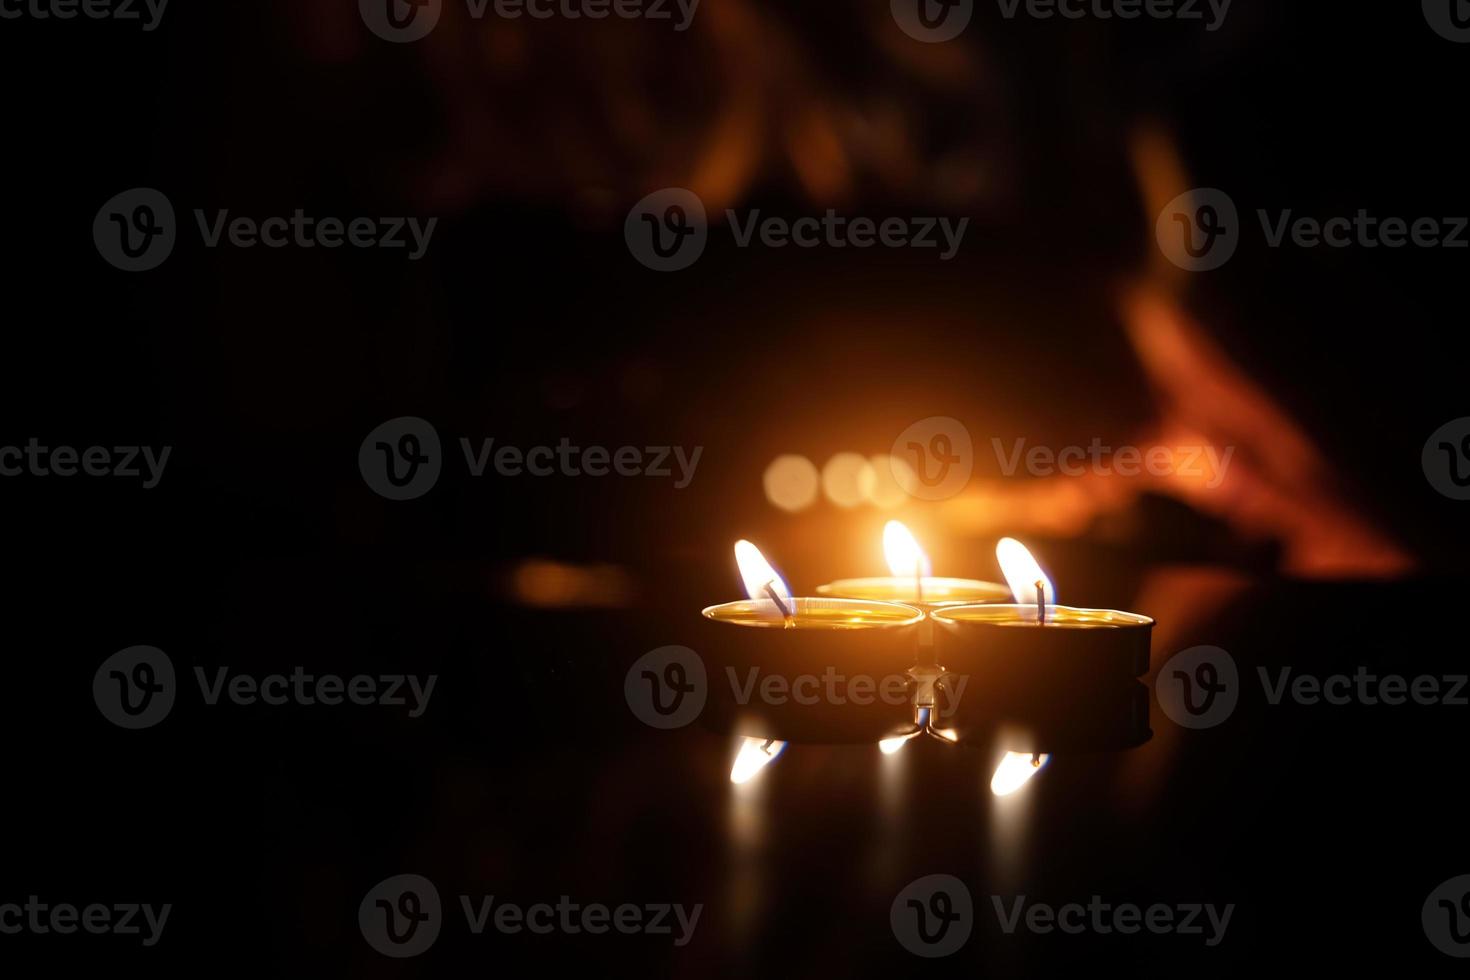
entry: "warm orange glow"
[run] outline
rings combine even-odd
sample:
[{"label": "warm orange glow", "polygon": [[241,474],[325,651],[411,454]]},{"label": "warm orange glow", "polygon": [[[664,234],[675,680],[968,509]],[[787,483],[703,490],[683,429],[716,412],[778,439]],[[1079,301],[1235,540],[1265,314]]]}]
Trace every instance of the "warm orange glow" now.
[{"label": "warm orange glow", "polygon": [[865,501],[865,487],[871,488],[875,480],[871,473],[872,465],[866,457],[853,452],[840,452],[829,459],[822,469],[821,482],[823,491],[830,502],[842,508],[854,508]]},{"label": "warm orange glow", "polygon": [[997,796],[1008,796],[1021,788],[1049,761],[1050,755],[1015,752],[1007,752],[993,775],[990,786],[992,793]]},{"label": "warm orange glow", "polygon": [[996,555],[1006,582],[1010,587],[1017,603],[1030,605],[1037,602],[1037,581],[1041,582],[1046,591],[1046,604],[1051,605],[1057,602],[1055,587],[1026,547],[1017,540],[1008,537],[1000,539],[996,548]]},{"label": "warm orange glow", "polygon": [[907,527],[899,521],[891,520],[885,525],[883,538],[885,558],[892,575],[905,578],[917,578],[926,575],[929,570],[929,559],[917,541]]},{"label": "warm orange glow", "polygon": [[579,565],[543,559],[528,559],[514,569],[510,583],[511,593],[519,603],[540,608],[614,608],[629,605],[633,597],[633,584],[627,572],[622,568],[606,564]]},{"label": "warm orange glow", "polygon": [[734,549],[737,563],[747,596],[752,599],[769,599],[768,585],[781,598],[786,599],[791,597],[791,593],[785,582],[756,546],[750,542],[742,539],[736,542]]},{"label": "warm orange glow", "polygon": [[795,512],[809,508],[816,500],[820,491],[820,477],[817,469],[810,459],[797,454],[786,454],[777,457],[768,465],[763,475],[763,488],[769,502],[784,511]]},{"label": "warm orange glow", "polygon": [[787,744],[783,741],[751,737],[745,737],[731,770],[730,779],[733,784],[745,784],[778,757]]},{"label": "warm orange glow", "polygon": [[870,466],[862,471],[861,490],[868,502],[881,509],[893,509],[912,499],[904,487],[913,485],[915,478],[909,464],[900,457],[879,454],[870,457]]}]

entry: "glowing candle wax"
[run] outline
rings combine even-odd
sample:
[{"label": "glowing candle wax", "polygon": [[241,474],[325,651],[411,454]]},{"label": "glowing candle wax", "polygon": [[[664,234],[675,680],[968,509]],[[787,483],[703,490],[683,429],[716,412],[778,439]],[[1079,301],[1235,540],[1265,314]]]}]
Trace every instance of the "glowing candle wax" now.
[{"label": "glowing candle wax", "polygon": [[950,605],[986,602],[1004,602],[1011,599],[1012,591],[1007,585],[966,578],[935,577],[930,574],[929,559],[906,526],[897,521],[889,521],[884,530],[884,552],[891,576],[842,579],[819,586],[816,591],[820,595],[900,602],[927,609]]}]

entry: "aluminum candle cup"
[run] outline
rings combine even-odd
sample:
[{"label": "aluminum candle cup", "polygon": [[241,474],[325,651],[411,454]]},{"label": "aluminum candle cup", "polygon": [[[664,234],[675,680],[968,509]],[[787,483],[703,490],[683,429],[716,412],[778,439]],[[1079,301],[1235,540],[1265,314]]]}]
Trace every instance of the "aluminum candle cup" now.
[{"label": "aluminum candle cup", "polygon": [[[848,598],[900,602],[928,612],[945,606],[1007,601],[1013,597],[1009,586],[979,580],[930,576],[919,578],[900,576],[886,576],[839,580],[816,587],[819,594]],[[921,626],[916,661],[922,663],[933,661],[933,625],[926,620]]]},{"label": "aluminum candle cup", "polygon": [[1013,751],[1081,751],[1125,748],[1145,742],[1151,735],[1148,725],[1148,689],[1135,679],[1148,672],[1152,619],[1135,613],[1047,605],[1044,625],[1039,623],[1036,605],[1001,604],[948,607],[934,611],[936,657],[950,674],[970,677],[951,724],[963,741],[985,741]]},{"label": "aluminum candle cup", "polygon": [[913,660],[923,611],[899,603],[819,597],[784,599],[790,617],[771,599],[742,600],[704,608],[695,649],[705,661],[709,691],[701,720],[715,731],[786,741],[846,743],[872,742],[913,729],[913,683],[905,671]]}]

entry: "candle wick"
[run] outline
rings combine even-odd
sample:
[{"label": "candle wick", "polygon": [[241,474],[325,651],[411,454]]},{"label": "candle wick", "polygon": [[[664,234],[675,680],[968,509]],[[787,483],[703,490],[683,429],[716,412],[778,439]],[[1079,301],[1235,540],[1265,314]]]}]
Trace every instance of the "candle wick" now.
[{"label": "candle wick", "polygon": [[780,611],[785,622],[785,628],[794,628],[795,625],[791,610],[782,600],[781,596],[777,592],[774,587],[774,580],[766,583],[764,589]]},{"label": "candle wick", "polygon": [[922,568],[916,561],[915,566],[915,576],[916,596],[919,601],[923,601]]},{"label": "candle wick", "polygon": [[1041,580],[1037,580],[1035,586],[1037,593],[1037,617],[1038,625],[1045,625],[1046,608],[1045,604],[1046,598],[1045,583]]}]

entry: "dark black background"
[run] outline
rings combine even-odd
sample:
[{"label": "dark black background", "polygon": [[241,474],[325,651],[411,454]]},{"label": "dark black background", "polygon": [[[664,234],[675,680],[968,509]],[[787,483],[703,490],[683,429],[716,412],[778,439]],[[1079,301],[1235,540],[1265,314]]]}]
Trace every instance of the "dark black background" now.
[{"label": "dark black background", "polygon": [[[162,943],[147,951],[120,937],[0,936],[0,960],[29,970],[78,963],[230,973],[420,975],[567,968],[683,975],[891,974],[917,965],[888,932],[888,901],[912,877],[944,871],[965,879],[982,912],[967,950],[928,969],[1009,976],[1117,966],[1214,976],[1258,965],[1450,972],[1419,927],[1420,903],[1441,880],[1470,871],[1462,814],[1464,709],[1268,709],[1252,702],[1220,730],[1159,740],[1126,757],[1060,758],[1026,792],[1027,830],[1001,849],[984,756],[925,742],[906,749],[903,802],[884,794],[873,748],[794,747],[761,778],[762,844],[737,846],[726,740],[697,730],[656,734],[633,721],[620,696],[625,666],[653,646],[687,641],[698,608],[739,594],[727,549],[740,536],[761,539],[798,591],[844,573],[868,529],[830,507],[786,517],[764,505],[759,471],[775,452],[883,451],[902,424],[941,412],[1059,440],[1127,427],[1148,409],[1111,302],[1117,283],[1154,248],[1127,164],[1128,127],[1149,117],[1173,128],[1198,184],[1226,187],[1241,207],[1409,216],[1466,214],[1460,100],[1470,52],[1433,34],[1416,5],[1236,2],[1220,33],[1182,24],[1005,21],[983,4],[966,35],[988,65],[985,99],[937,99],[925,123],[936,146],[991,126],[981,145],[1000,186],[952,264],[909,255],[737,250],[717,238],[694,269],[663,277],[634,263],[621,240],[622,214],[649,186],[583,188],[548,164],[544,185],[499,174],[456,196],[422,175],[449,144],[443,79],[326,3],[178,4],[151,35],[121,23],[3,21],[5,369],[0,390],[0,443],[173,445],[165,480],[150,492],[109,480],[4,478],[5,838],[0,900],[174,903]],[[1370,512],[1420,559],[1421,573],[1387,585],[1289,582],[1253,558],[1251,592],[1187,642],[1224,645],[1240,663],[1424,673],[1461,671],[1465,510],[1424,481],[1419,448],[1437,425],[1464,414],[1463,250],[1270,250],[1250,235],[1231,264],[1190,286],[1218,341],[1300,419]],[[413,722],[390,710],[180,707],[157,729],[125,733],[99,716],[88,690],[103,658],[139,642],[161,646],[180,668],[440,673],[432,710]],[[227,207],[244,214],[440,214],[426,260],[352,252],[203,250],[192,230],[161,270],[128,276],[100,260],[89,229],[102,202],[134,185],[162,188],[180,209]],[[650,937],[475,937],[451,923],[431,953],[405,964],[381,959],[357,933],[357,901],[378,880],[408,870],[429,875],[445,896],[491,893],[511,901],[704,902],[704,919],[687,949]],[[393,504],[364,487],[355,460],[364,434],[399,414],[430,418],[445,439],[705,446],[696,481],[471,479],[452,467],[425,499]],[[1181,937],[1003,937],[987,911],[990,891],[1072,899],[1237,903],[1227,942],[1213,950]],[[1151,562],[1221,558],[1188,552],[1198,538],[1042,541],[1070,599],[1126,609]],[[506,574],[527,556],[622,565],[637,587],[628,609],[537,612],[506,600]],[[883,4],[829,4],[788,16],[831,85],[871,91],[900,81],[869,74],[862,27],[884,20]],[[546,61],[523,90],[500,86],[484,98],[514,99],[525,130],[563,125],[597,82],[587,63]],[[672,66],[651,100],[672,133],[702,105],[677,36],[662,28],[644,55]],[[994,577],[989,539],[944,544],[945,572]],[[746,188],[741,207],[803,208],[791,181],[767,173]],[[330,59],[310,39],[342,23],[362,34]],[[530,144],[492,153],[513,176],[538,171]],[[933,205],[873,193],[856,206],[905,213]]]}]

